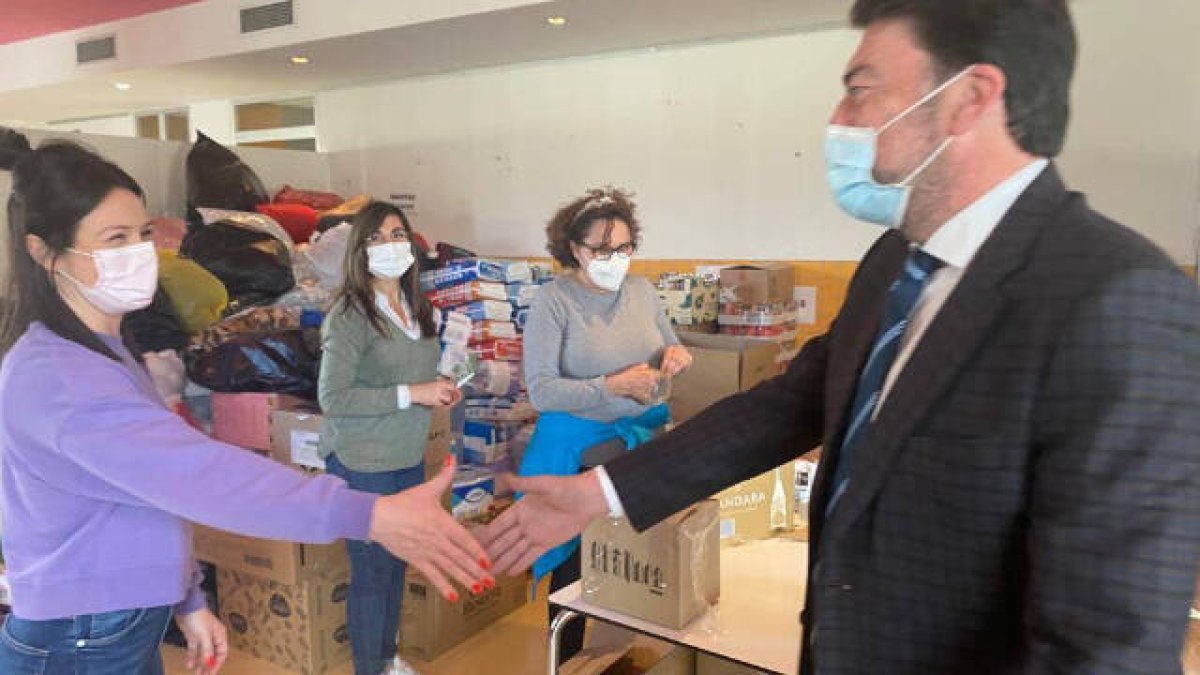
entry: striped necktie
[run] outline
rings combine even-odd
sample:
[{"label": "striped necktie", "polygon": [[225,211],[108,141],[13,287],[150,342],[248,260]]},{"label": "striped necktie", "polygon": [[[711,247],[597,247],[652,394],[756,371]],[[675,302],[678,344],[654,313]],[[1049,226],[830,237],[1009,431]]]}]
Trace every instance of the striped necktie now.
[{"label": "striped necktie", "polygon": [[834,492],[826,511],[830,513],[847,486],[853,453],[873,418],[881,396],[883,385],[899,351],[903,336],[909,323],[909,317],[928,279],[945,263],[915,247],[906,260],[903,271],[889,290],[881,322],[869,356],[858,381],[847,427],[834,470]]}]

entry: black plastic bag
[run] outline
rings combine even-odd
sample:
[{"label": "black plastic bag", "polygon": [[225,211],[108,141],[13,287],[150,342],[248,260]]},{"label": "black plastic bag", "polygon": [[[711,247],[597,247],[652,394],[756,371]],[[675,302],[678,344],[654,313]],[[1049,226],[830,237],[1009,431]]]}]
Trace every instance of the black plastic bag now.
[{"label": "black plastic bag", "polygon": [[11,171],[19,160],[33,151],[26,136],[10,128],[0,126],[0,170]]},{"label": "black plastic bag", "polygon": [[467,249],[443,242],[439,242],[435,247],[437,258],[436,268],[444,267],[452,260],[478,257],[475,253]]},{"label": "black plastic bag", "polygon": [[180,254],[195,261],[217,277],[225,286],[229,294],[231,309],[270,303],[295,287],[291,257],[284,243],[266,233],[248,229],[226,220],[191,228],[181,244]]},{"label": "black plastic bag", "polygon": [[187,186],[187,199],[189,207],[202,207],[254,212],[256,206],[270,201],[262,182],[254,171],[230,150],[197,131],[197,141],[189,153],[186,160]]},{"label": "black plastic bag", "polygon": [[188,344],[188,338],[168,296],[160,284],[149,306],[125,315],[121,327],[123,336],[134,354],[139,356],[148,351],[181,350]]},{"label": "black plastic bag", "polygon": [[311,329],[291,329],[274,332],[251,334],[234,334],[218,345],[205,349],[187,351],[186,360],[189,379],[214,391],[225,392],[271,392],[291,394],[312,399],[316,398],[320,361],[319,342],[306,335]]}]

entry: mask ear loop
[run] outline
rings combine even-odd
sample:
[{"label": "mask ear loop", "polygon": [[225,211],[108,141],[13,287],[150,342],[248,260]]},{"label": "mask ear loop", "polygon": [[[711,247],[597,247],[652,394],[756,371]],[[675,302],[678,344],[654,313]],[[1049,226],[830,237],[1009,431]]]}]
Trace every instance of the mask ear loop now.
[{"label": "mask ear loop", "polygon": [[924,105],[967,74],[971,71],[972,66],[968,66],[912,104],[876,130],[876,135],[879,135],[911,113],[918,108]]},{"label": "mask ear loop", "polygon": [[[77,288],[89,288],[87,286],[67,272],[58,268],[57,257],[51,265],[50,273],[52,278],[55,274],[61,276],[71,281]],[[93,254],[76,249],[72,248],[66,248],[65,251],[95,259]],[[97,268],[97,275],[99,271]]]},{"label": "mask ear loop", "polygon": [[[970,72],[972,67],[968,66],[927,94],[884,125],[876,132],[877,136],[919,107],[931,100],[947,88]],[[949,136],[917,167],[902,180],[894,185],[898,187],[907,187],[911,182],[928,168],[944,151],[955,138],[954,136]]]},{"label": "mask ear loop", "polygon": [[906,177],[895,185],[899,187],[906,187],[918,176],[924,171],[936,160],[955,138],[954,136],[949,136],[943,141],[931,155]]}]

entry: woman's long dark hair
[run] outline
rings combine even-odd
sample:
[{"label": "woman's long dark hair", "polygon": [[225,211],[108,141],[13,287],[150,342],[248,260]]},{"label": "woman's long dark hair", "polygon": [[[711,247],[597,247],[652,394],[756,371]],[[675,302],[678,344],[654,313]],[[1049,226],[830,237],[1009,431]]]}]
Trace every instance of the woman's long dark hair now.
[{"label": "woman's long dark hair", "polygon": [[413,240],[413,230],[402,210],[386,202],[372,201],[354,217],[344,262],[344,282],[335,297],[335,305],[341,303],[342,313],[353,309],[361,313],[381,336],[388,337],[390,333],[387,322],[376,307],[372,276],[368,268],[368,257],[369,237],[380,229],[387,217],[396,215],[409,235],[415,262],[400,279],[400,285],[424,337],[436,337],[436,326],[433,316],[434,308],[421,289],[419,277],[423,267],[423,254]]},{"label": "woman's long dark hair", "polygon": [[3,266],[3,284],[0,289],[3,306],[0,310],[0,357],[6,354],[33,322],[40,322],[56,334],[114,360],[120,360],[74,312],[60,296],[51,273],[31,257],[26,245],[26,235],[35,235],[41,239],[55,260],[74,244],[80,221],[97,207],[113,190],[124,189],[144,199],[143,190],[129,174],[97,154],[76,144],[63,141],[48,141],[18,161],[13,170],[12,192],[8,202],[8,259]]}]

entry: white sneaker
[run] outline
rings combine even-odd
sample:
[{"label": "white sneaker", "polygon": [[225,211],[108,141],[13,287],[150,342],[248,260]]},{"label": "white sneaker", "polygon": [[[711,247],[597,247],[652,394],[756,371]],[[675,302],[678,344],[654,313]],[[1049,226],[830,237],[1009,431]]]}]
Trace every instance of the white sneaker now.
[{"label": "white sneaker", "polygon": [[381,675],[419,675],[417,670],[399,656],[395,656],[390,664],[382,671]]}]

